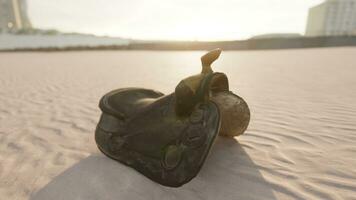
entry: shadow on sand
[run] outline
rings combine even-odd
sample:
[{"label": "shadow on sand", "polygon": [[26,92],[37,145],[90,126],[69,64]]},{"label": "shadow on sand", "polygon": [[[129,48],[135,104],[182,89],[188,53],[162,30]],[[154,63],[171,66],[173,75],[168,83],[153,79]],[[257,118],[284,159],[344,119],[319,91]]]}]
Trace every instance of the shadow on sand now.
[{"label": "shadow on sand", "polygon": [[133,199],[137,200],[144,199],[213,199],[235,200],[238,199],[275,199],[271,186],[264,179],[256,166],[238,142],[234,139],[223,138],[219,137],[203,167],[197,177],[185,185],[179,188],[170,188],[159,185],[146,178],[134,170],[108,158],[101,154],[94,154],[89,156],[65,171],[56,177],[42,189],[32,196],[31,200],[70,200],[83,199],[88,200]]}]

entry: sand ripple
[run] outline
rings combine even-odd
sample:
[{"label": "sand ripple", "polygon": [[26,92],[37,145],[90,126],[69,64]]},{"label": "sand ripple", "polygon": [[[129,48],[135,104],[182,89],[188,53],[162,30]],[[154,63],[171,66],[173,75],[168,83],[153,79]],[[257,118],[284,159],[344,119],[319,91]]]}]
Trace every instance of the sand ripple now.
[{"label": "sand ripple", "polygon": [[118,87],[140,86],[160,90],[167,93],[173,89],[180,79],[198,71],[200,52],[109,52],[15,53],[0,53],[0,196],[4,199],[63,199],[129,199],[303,199],[356,199],[356,94],[355,63],[356,48],[336,48],[331,49],[296,50],[245,52],[225,52],[216,64],[216,70],[225,72],[229,76],[231,89],[244,98],[248,102],[251,109],[251,122],[246,134],[234,140],[220,138],[199,175],[190,183],[179,189],[172,189],[156,185],[132,170],[106,158],[99,153],[93,140],[93,135],[100,112],[97,106],[98,100],[105,92]]}]

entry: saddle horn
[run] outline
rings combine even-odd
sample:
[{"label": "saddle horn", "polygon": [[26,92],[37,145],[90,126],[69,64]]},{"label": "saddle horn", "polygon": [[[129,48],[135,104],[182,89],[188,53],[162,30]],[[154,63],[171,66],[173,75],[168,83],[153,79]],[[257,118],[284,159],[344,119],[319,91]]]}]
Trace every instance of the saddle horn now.
[{"label": "saddle horn", "polygon": [[198,103],[203,103],[209,101],[209,95],[211,83],[213,79],[214,75],[211,65],[214,61],[218,59],[221,53],[221,49],[215,49],[210,51],[201,57],[202,69],[201,73],[197,75],[191,76],[181,81],[177,86],[175,90],[176,100],[176,112],[178,116],[182,117],[189,116],[194,108]]},{"label": "saddle horn", "polygon": [[201,57],[202,68],[202,72],[200,73],[204,74],[208,73],[212,73],[213,71],[211,67],[211,65],[214,61],[218,59],[221,53],[221,49],[219,48],[212,50],[207,53]]}]

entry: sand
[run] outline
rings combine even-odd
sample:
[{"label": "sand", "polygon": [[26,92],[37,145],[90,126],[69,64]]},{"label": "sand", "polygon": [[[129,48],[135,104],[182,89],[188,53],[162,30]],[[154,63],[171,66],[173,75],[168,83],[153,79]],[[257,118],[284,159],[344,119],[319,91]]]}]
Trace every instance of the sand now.
[{"label": "sand", "polygon": [[236,138],[219,138],[201,171],[196,178],[182,187],[175,189],[156,184],[135,171],[104,156],[97,149],[94,140],[94,130],[100,114],[97,104],[103,94],[115,88],[137,86],[156,89],[166,93],[171,92],[181,78],[200,71],[200,52],[99,51],[84,52],[30,53],[0,53],[0,199],[65,200],[70,199],[178,199],[222,199],[227,200],[248,199],[356,199],[356,48],[327,48],[323,49],[235,52],[224,52],[213,68],[217,71],[223,71],[229,76],[231,89],[247,101],[251,110],[251,123],[245,134]]}]

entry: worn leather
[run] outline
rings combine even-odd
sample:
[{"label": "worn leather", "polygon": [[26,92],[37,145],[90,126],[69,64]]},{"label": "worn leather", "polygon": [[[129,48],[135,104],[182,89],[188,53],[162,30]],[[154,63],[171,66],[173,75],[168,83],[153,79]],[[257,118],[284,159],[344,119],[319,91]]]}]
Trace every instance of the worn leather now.
[{"label": "worn leather", "polygon": [[[166,186],[178,187],[188,182],[198,174],[216,138],[219,134],[222,119],[230,118],[228,123],[223,123],[224,127],[223,134],[228,135],[236,130],[241,134],[247,127],[249,120],[249,111],[246,103],[241,98],[229,91],[228,80],[225,74],[212,71],[210,65],[220,54],[220,50],[215,50],[202,57],[203,73],[183,79],[176,87],[173,93],[165,95],[157,91],[141,88],[125,88],[114,90],[104,95],[100,101],[99,106],[103,113],[97,126],[95,134],[95,140],[100,150],[107,156],[133,168],[154,181]],[[230,126],[234,119],[241,121],[239,126]],[[226,114],[231,111],[236,112],[232,115]],[[226,107],[224,102],[229,102]]]},{"label": "worn leather", "polygon": [[[106,155],[127,165],[132,167],[154,181],[167,186],[177,187],[189,181],[197,175],[218,133],[220,124],[220,118],[219,111],[215,103],[211,102],[196,105],[190,116],[182,119],[177,118],[174,107],[175,101],[175,94],[165,95],[154,97],[144,89],[127,89],[114,91],[102,98],[100,106],[103,110],[108,110],[112,108],[111,100],[118,97],[125,98],[126,94],[128,98],[140,96],[141,98],[126,105],[129,107],[136,104],[140,105],[140,109],[130,112],[125,112],[125,118],[120,119],[115,115],[104,112],[97,127],[95,137],[97,143],[100,150]],[[121,108],[124,104],[111,113],[117,113],[127,108]]]}]

